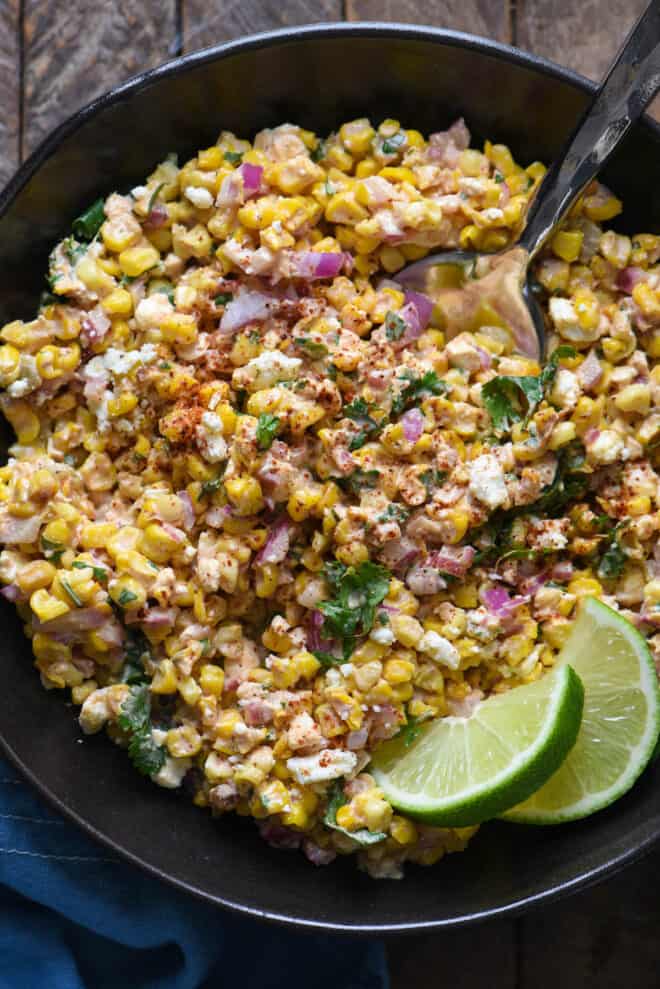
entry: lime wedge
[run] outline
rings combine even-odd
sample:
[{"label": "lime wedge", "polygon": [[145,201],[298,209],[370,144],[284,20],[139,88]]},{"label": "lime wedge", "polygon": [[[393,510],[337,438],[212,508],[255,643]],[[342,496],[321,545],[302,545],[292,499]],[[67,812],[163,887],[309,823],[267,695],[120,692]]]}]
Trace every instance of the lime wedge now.
[{"label": "lime wedge", "polygon": [[630,788],[646,766],[654,752],[660,730],[660,702],[656,672],[646,641],[627,620],[594,598],[588,598],[584,602],[577,620],[558,660],[558,664],[571,665],[578,673],[584,685],[585,697],[582,724],[576,744],[559,770],[541,789],[523,803],[503,815],[507,820],[535,824],[554,824],[583,818],[611,804]]},{"label": "lime wedge", "polygon": [[540,787],[559,767],[577,738],[583,705],[583,691],[579,676],[565,663],[541,680],[492,697],[481,703],[469,718],[447,717],[433,722],[407,749],[404,739],[398,738],[385,743],[374,756],[370,771],[392,805],[414,817],[435,825],[466,826],[481,823],[524,799]]}]

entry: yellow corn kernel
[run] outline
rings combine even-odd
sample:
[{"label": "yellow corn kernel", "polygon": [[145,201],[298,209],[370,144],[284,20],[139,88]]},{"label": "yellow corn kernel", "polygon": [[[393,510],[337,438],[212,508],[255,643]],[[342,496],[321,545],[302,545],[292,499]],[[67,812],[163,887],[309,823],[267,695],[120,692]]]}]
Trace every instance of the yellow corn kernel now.
[{"label": "yellow corn kernel", "polygon": [[273,596],[277,588],[279,579],[279,567],[275,564],[262,564],[257,567],[257,572],[255,584],[255,592],[258,598],[269,598]]},{"label": "yellow corn kernel", "polygon": [[484,149],[485,154],[495,167],[505,178],[513,174],[517,169],[509,148],[501,144],[492,145],[490,141],[486,141]]},{"label": "yellow corn kernel", "polygon": [[72,650],[70,646],[60,643],[46,635],[39,633],[35,633],[32,639],[32,645],[34,654],[37,659],[50,662],[65,661],[70,661],[72,657]]},{"label": "yellow corn kernel", "polygon": [[[458,607],[467,609],[477,607],[478,601],[478,593],[475,585],[467,583],[459,583],[454,592],[454,599],[455,603]],[[425,629],[427,627],[425,622]]]},{"label": "yellow corn kernel", "polygon": [[369,558],[369,552],[367,547],[362,543],[356,540],[354,540],[336,550],[336,556],[338,560],[348,566],[357,566],[363,562],[366,562]]},{"label": "yellow corn kernel", "polygon": [[414,844],[417,840],[418,834],[413,822],[406,818],[394,814],[391,821],[389,831],[392,838],[400,845],[409,845]]},{"label": "yellow corn kernel", "polygon": [[548,444],[550,449],[554,451],[564,446],[572,441],[576,436],[576,428],[574,422],[566,421],[558,424],[553,430]]},{"label": "yellow corn kernel", "polygon": [[203,150],[198,153],[197,162],[199,168],[204,171],[214,171],[222,167],[225,161],[223,149],[215,145]]},{"label": "yellow corn kernel", "polygon": [[174,312],[166,317],[160,324],[160,330],[162,338],[167,342],[176,345],[187,346],[195,342],[198,334],[197,323],[194,315],[180,312]]},{"label": "yellow corn kernel", "polygon": [[383,675],[389,684],[400,684],[409,682],[413,678],[415,671],[415,666],[412,662],[393,658],[386,661],[384,665]]},{"label": "yellow corn kernel", "polygon": [[49,522],[42,531],[42,540],[61,546],[66,546],[70,541],[71,536],[69,528],[65,521],[60,519]]},{"label": "yellow corn kernel", "polygon": [[177,676],[175,666],[171,659],[162,659],[156,668],[150,687],[151,691],[157,694],[170,695],[176,693],[177,689]]},{"label": "yellow corn kernel", "polygon": [[20,351],[10,344],[6,344],[0,347],[0,386],[6,387],[14,381],[18,377],[20,366]]},{"label": "yellow corn kernel", "polygon": [[367,118],[361,118],[345,124],[339,129],[339,136],[344,146],[351,154],[359,156],[364,155],[370,150],[372,140],[375,136],[375,131]]},{"label": "yellow corn kernel", "polygon": [[228,499],[240,514],[247,516],[257,514],[263,507],[263,497],[261,487],[257,479],[248,475],[229,478],[225,483],[225,488]]},{"label": "yellow corn kernel", "polygon": [[551,244],[553,253],[560,259],[570,263],[575,261],[579,258],[583,243],[584,235],[581,231],[559,231],[554,237]]},{"label": "yellow corn kernel", "polygon": [[660,296],[657,290],[652,289],[647,282],[640,282],[634,286],[632,294],[634,302],[637,304],[644,315],[651,318],[657,318],[660,314]]},{"label": "yellow corn kernel", "polygon": [[210,664],[206,664],[201,668],[199,682],[203,693],[213,696],[219,697],[223,694],[225,676],[223,668]]},{"label": "yellow corn kernel", "polygon": [[390,626],[395,636],[400,643],[407,647],[415,647],[421,639],[424,633],[423,627],[417,620],[410,616],[403,614],[393,614],[390,619]]},{"label": "yellow corn kernel", "polygon": [[87,550],[105,548],[110,538],[116,534],[117,530],[117,525],[110,523],[89,523],[83,526],[80,537],[81,545]]},{"label": "yellow corn kernel", "polygon": [[139,546],[142,553],[156,563],[163,564],[167,563],[170,559],[182,546],[179,542],[157,523],[150,523],[142,532],[139,538]]},{"label": "yellow corn kernel", "polygon": [[365,822],[370,831],[386,831],[389,827],[393,812],[391,805],[385,800],[379,791],[374,788],[358,794],[352,801],[357,816]]},{"label": "yellow corn kernel", "polygon": [[30,407],[28,403],[24,401],[19,402],[14,402],[6,409],[5,413],[16,433],[19,443],[28,445],[34,442],[40,434],[40,422],[38,417]]},{"label": "yellow corn kernel", "polygon": [[637,495],[627,500],[626,505],[628,513],[635,518],[650,513],[651,509],[651,501],[649,495]]},{"label": "yellow corn kernel", "polygon": [[107,404],[107,408],[109,417],[114,418],[124,416],[128,414],[136,408],[138,401],[137,396],[131,392],[124,392],[116,398],[110,399]]},{"label": "yellow corn kernel", "polygon": [[309,813],[305,810],[301,803],[292,805],[292,810],[282,815],[281,821],[285,826],[294,828],[298,830],[305,830],[309,828],[311,824]]},{"label": "yellow corn kernel", "polygon": [[583,211],[587,218],[597,223],[600,223],[611,219],[619,214],[622,209],[622,204],[620,200],[612,195],[605,198],[598,194],[591,196],[586,196],[583,201]]},{"label": "yellow corn kernel", "polygon": [[131,577],[127,576],[123,576],[110,582],[109,591],[110,596],[124,611],[136,611],[144,607],[146,600],[146,590],[138,581]]},{"label": "yellow corn kernel", "polygon": [[202,691],[199,685],[193,677],[189,676],[179,683],[178,688],[179,692],[185,703],[191,707],[195,706],[200,700],[202,695]]},{"label": "yellow corn kernel", "polygon": [[168,731],[165,740],[165,744],[171,756],[175,758],[183,758],[192,757],[198,754],[201,748],[201,738],[199,734],[192,725],[185,725]]},{"label": "yellow corn kernel", "polygon": [[122,251],[119,255],[119,263],[123,273],[130,277],[138,277],[156,266],[160,261],[160,254],[152,245],[147,246],[142,246],[130,247]]},{"label": "yellow corn kernel", "polygon": [[133,299],[131,293],[125,289],[121,288],[117,288],[104,298],[102,302],[102,308],[108,313],[115,316],[130,316],[133,312]]},{"label": "yellow corn kernel", "polygon": [[568,593],[573,595],[578,598],[585,596],[599,596],[603,594],[603,588],[601,583],[596,579],[588,575],[580,574],[576,574],[568,584]]},{"label": "yellow corn kernel", "polygon": [[288,805],[290,800],[289,792],[283,782],[278,779],[266,781],[258,786],[258,796],[264,808],[269,815],[283,812]]},{"label": "yellow corn kernel", "polygon": [[302,488],[293,492],[290,497],[287,506],[288,513],[294,521],[302,521],[307,518],[319,504],[321,499],[322,493],[322,489]]},{"label": "yellow corn kernel", "polygon": [[31,594],[35,591],[40,589],[49,587],[55,577],[57,571],[53,564],[44,560],[34,560],[22,568],[17,575],[16,582],[21,591],[27,594]]},{"label": "yellow corn kernel", "polygon": [[50,594],[44,589],[38,589],[30,596],[30,607],[40,622],[46,622],[61,616],[69,612],[70,608],[67,604],[56,597]]},{"label": "yellow corn kernel", "polygon": [[336,816],[336,823],[341,827],[348,831],[352,831],[359,830],[362,825],[362,823],[356,816],[350,803],[341,806],[337,809]]},{"label": "yellow corn kernel", "polygon": [[115,288],[116,284],[113,278],[101,269],[94,259],[88,256],[84,256],[78,263],[76,267],[76,275],[90,291],[103,295],[107,294]]},{"label": "yellow corn kernel", "polygon": [[644,415],[649,412],[651,400],[651,392],[649,384],[632,384],[625,387],[617,393],[614,399],[615,406],[621,411],[627,413],[635,413]]},{"label": "yellow corn kernel", "polygon": [[71,697],[74,704],[80,707],[84,702],[94,691],[98,689],[98,683],[94,680],[87,680],[81,684],[73,686],[71,690]]},{"label": "yellow corn kernel", "polygon": [[367,211],[356,199],[353,191],[348,189],[339,191],[332,196],[327,205],[325,211],[325,218],[332,223],[339,223],[351,225],[355,225],[360,221],[366,219],[368,215]]}]

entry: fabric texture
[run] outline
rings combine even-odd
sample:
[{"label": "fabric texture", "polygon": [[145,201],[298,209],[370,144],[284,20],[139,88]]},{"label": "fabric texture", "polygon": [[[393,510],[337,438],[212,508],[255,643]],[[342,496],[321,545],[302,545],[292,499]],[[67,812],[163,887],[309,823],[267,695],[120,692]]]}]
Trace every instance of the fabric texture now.
[{"label": "fabric texture", "polygon": [[199,989],[239,985],[245,989],[296,989],[313,985],[315,989],[389,989],[383,946],[379,942],[303,933],[234,916],[169,887],[115,856],[45,805],[13,768],[0,758],[0,989]]}]

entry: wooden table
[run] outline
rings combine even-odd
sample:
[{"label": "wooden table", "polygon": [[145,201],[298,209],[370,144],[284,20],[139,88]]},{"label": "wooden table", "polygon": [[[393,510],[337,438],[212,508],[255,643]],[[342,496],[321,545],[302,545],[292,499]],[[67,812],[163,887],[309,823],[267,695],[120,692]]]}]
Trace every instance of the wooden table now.
[{"label": "wooden table", "polygon": [[[394,20],[430,24],[481,34],[528,49],[593,77],[599,76],[646,0],[397,0],[179,0],[0,0],[0,186],[52,128],[77,108],[111,86],[174,55],[256,31],[297,24],[333,20]],[[516,921],[502,921],[463,931],[394,939],[389,944],[393,989],[406,989],[414,985],[463,989],[649,989],[660,986],[660,946],[656,942],[656,925],[660,925],[660,855],[659,851],[604,884],[552,906],[541,908]],[[437,882],[442,883],[442,865],[437,868]]]}]

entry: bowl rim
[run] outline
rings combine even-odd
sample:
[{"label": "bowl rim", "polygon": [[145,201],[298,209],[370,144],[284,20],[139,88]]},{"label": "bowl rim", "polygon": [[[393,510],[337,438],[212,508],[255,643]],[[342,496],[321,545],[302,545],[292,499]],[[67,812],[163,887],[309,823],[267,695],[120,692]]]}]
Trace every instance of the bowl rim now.
[{"label": "bowl rim", "polygon": [[[501,42],[463,32],[402,22],[357,21],[310,24],[256,33],[174,57],[113,87],[75,111],[46,136],[14,173],[0,192],[0,218],[5,214],[21,191],[64,140],[74,135],[90,118],[164,78],[174,77],[193,68],[240,53],[268,47],[278,43],[303,43],[307,40],[340,38],[344,36],[384,38],[391,37],[435,42],[491,56],[567,83],[589,95],[595,92],[596,84],[580,74],[542,57]],[[660,837],[660,830],[641,839],[632,847],[614,854],[607,862],[594,866],[577,876],[554,883],[544,890],[519,897],[497,906],[450,918],[387,923],[354,924],[311,918],[302,918],[243,904],[209,892],[182,879],[176,878],[128,849],[87,821],[50,789],[48,782],[38,777],[6,740],[0,729],[0,751],[51,806],[95,840],[154,877],[207,903],[260,920],[311,931],[352,935],[397,934],[462,927],[490,919],[513,918],[539,904],[557,900],[615,874],[647,853]],[[660,143],[660,124],[645,114],[640,123]]]}]

